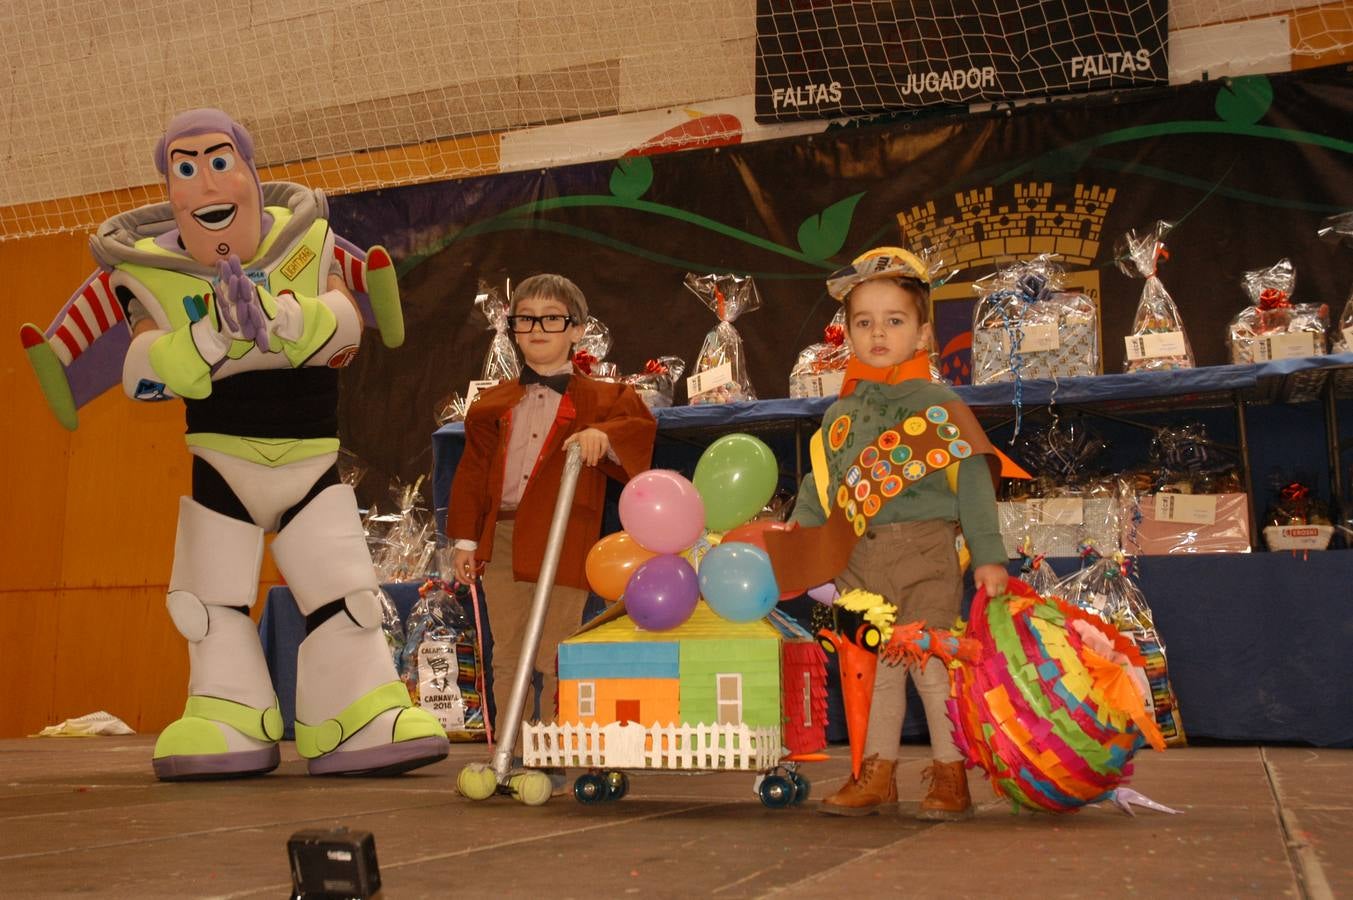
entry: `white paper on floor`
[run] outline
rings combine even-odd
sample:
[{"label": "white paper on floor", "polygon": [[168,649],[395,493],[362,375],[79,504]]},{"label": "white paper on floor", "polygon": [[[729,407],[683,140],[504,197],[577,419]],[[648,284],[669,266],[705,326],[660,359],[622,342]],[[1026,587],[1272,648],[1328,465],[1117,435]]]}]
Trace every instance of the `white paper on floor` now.
[{"label": "white paper on floor", "polygon": [[129,735],[135,733],[127,724],[117,717],[105,711],[99,711],[69,719],[59,724],[45,727],[35,736],[40,737],[116,735]]}]

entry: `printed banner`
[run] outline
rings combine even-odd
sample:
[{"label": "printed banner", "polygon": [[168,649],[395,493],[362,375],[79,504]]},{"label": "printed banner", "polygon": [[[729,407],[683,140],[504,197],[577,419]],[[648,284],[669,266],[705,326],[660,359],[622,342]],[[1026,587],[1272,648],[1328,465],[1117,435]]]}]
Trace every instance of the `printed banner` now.
[{"label": "printed banner", "polygon": [[1167,0],[1150,0],[1129,4],[1104,0],[1069,5],[1059,0],[919,0],[915,2],[834,2],[757,0],[756,96],[758,121],[767,122],[864,114],[935,105],[952,105],[1162,83],[1168,81]]}]

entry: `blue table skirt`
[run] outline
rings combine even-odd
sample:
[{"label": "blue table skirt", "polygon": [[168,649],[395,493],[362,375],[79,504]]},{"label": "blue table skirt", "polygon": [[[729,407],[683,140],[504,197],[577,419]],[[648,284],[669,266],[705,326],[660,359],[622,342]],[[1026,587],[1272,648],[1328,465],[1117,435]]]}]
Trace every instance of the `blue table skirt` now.
[{"label": "blue table skirt", "polygon": [[[1141,558],[1139,583],[1153,610],[1158,631],[1165,642],[1171,679],[1177,695],[1185,730],[1189,738],[1257,742],[1300,742],[1320,746],[1353,747],[1353,618],[1353,550],[1336,550],[1300,557],[1285,553],[1197,555]],[[287,588],[272,589],[259,627],[290,739],[294,712],[296,650],[304,636],[304,623]],[[829,740],[846,740],[835,670],[829,673]],[[921,739],[927,734],[916,695],[911,691],[903,737]],[[417,599],[417,583],[385,585],[404,617]],[[1059,575],[1069,575],[1080,564],[1071,558],[1048,561]],[[790,610],[806,622],[812,600],[791,601]],[[491,633],[485,651],[491,654]]]}]

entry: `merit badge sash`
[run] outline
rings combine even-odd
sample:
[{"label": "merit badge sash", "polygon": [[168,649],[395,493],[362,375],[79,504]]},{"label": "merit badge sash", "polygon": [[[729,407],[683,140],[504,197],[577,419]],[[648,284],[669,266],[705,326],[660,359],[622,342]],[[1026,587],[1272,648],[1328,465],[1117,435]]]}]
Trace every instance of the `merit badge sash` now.
[{"label": "merit badge sash", "polygon": [[[967,406],[958,400],[931,405],[879,434],[849,462],[841,479],[827,494],[824,505],[828,517],[824,526],[766,533],[766,544],[781,592],[808,590],[837,576],[845,569],[857,540],[867,532],[870,523],[890,501],[922,479],[940,472],[957,473],[953,466],[972,455],[985,455],[997,480],[1001,464],[986,435]],[[848,415],[840,415],[826,428],[825,441],[831,453],[840,452],[854,423]]]}]

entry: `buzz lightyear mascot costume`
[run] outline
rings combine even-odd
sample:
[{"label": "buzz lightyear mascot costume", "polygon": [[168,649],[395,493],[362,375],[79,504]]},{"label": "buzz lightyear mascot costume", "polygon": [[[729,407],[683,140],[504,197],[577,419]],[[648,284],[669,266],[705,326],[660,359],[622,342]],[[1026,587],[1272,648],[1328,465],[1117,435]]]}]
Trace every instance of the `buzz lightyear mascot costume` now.
[{"label": "buzz lightyear mascot costume", "polygon": [[[402,317],[389,256],[379,247],[366,254],[336,246],[322,194],[292,183],[259,183],[249,132],[220,110],[198,109],[172,118],[155,151],[157,169],[166,177],[169,201],[126,212],[107,221],[90,243],[102,270],[83,286],[112,296],[131,331],[120,378],[127,395],[139,400],[184,399],[193,496],[181,498],[167,608],[175,626],[188,642],[191,672],[185,715],[162,731],[154,751],[154,772],[164,781],[264,774],[278,766],[283,724],[256,628],[248,614],[257,594],[265,531],[276,531],[271,551],[308,624],[297,662],[296,743],[312,774],[395,774],[445,758],[450,747],[435,717],[411,705],[381,634],[379,591],[351,487],[341,483],[336,471],[338,369],[350,363],[359,345],[365,311],[375,320],[387,345],[402,343]],[[58,318],[40,343],[33,326],[24,326],[23,341],[58,418],[74,405],[53,371],[52,351],[69,370]],[[354,288],[370,293],[366,311],[353,301]]]}]

